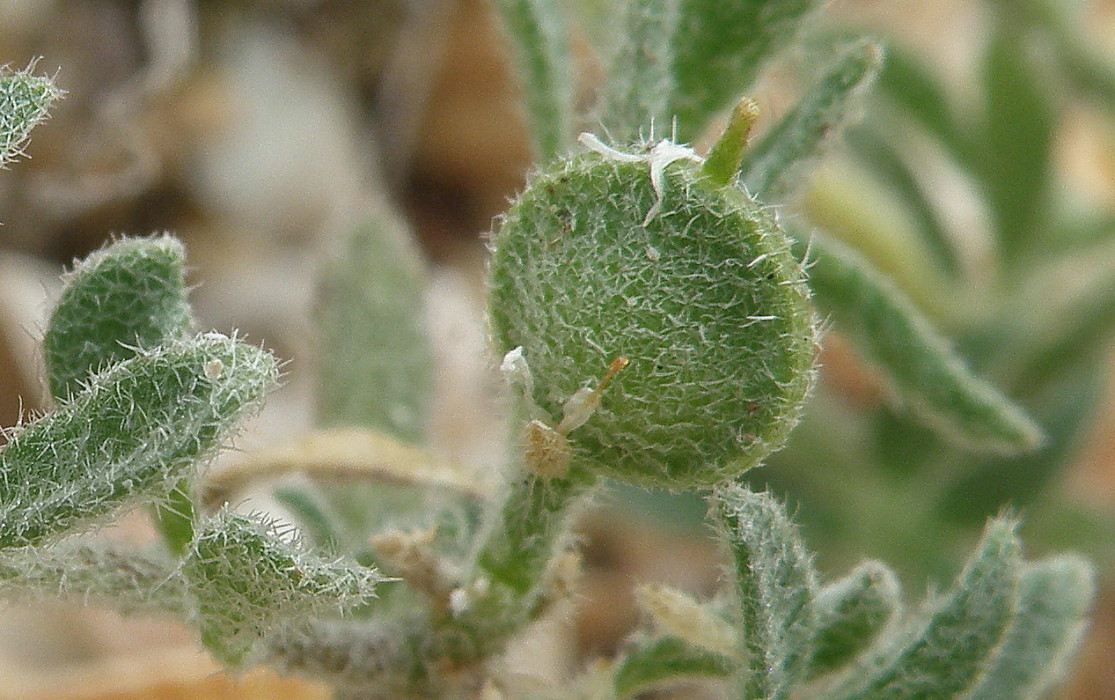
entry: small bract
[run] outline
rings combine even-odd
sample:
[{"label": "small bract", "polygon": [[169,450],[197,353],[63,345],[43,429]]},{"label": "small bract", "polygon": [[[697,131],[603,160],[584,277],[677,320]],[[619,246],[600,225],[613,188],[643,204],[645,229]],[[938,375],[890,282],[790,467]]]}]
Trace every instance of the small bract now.
[{"label": "small bract", "polygon": [[814,315],[801,265],[791,254],[789,241],[772,216],[735,185],[719,186],[702,174],[699,157],[655,158],[655,154],[683,152],[656,144],[644,157],[600,148],[568,158],[534,175],[507,213],[494,237],[490,276],[490,318],[499,353],[519,347],[532,377],[529,389],[536,413],[558,426],[570,396],[598,383],[616,357],[630,360],[601,394],[599,405],[583,424],[568,432],[572,464],[627,481],[674,488],[716,484],[752,466],[782,444],[797,418],[812,381],[815,344]]}]

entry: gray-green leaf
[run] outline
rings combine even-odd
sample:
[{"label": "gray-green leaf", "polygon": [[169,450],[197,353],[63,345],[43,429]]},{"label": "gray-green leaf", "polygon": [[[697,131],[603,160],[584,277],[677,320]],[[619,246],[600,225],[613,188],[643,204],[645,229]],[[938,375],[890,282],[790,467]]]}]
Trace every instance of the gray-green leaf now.
[{"label": "gray-green leaf", "polygon": [[424,436],[433,380],[433,360],[425,323],[425,273],[420,256],[402,221],[383,205],[371,210],[367,220],[344,235],[331,252],[323,269],[316,316],[319,330],[319,422],[325,426],[357,426],[380,429],[417,444]]},{"label": "gray-green leaf", "polygon": [[773,497],[732,485],[715,492],[714,510],[728,544],[740,607],[740,635],[750,673],[741,682],[741,698],[770,700],[786,697],[792,686],[805,672],[812,654],[817,622],[816,612],[812,603],[817,591],[816,573],[803,541],[781,505]]},{"label": "gray-green leaf", "polygon": [[684,142],[695,139],[716,113],[730,104],[748,89],[769,57],[789,44],[808,11],[818,4],[815,0],[736,0],[732,1],[680,0],[678,28],[674,38],[675,54],[674,70],[675,88],[668,111],[676,118],[677,139]]},{"label": "gray-green leaf", "polygon": [[563,153],[571,143],[573,127],[573,80],[568,31],[560,3],[555,0],[494,0],[494,5],[502,20],[510,41],[511,63],[518,74],[520,87],[525,105],[528,126],[537,161],[544,163]]},{"label": "gray-green leaf", "polygon": [[895,401],[909,408],[920,420],[962,446],[997,452],[1010,452],[1034,448],[1043,440],[1042,430],[1023,411],[991,385],[973,374],[901,292],[871,268],[862,256],[836,242],[818,236],[810,242],[809,281],[819,307],[829,315],[863,355],[879,370]]},{"label": "gray-green leaf", "polygon": [[851,574],[822,588],[814,603],[818,618],[816,648],[810,663],[810,675],[817,676],[833,671],[852,660],[869,646],[898,615],[901,609],[900,585],[896,576],[888,567],[879,562],[867,561],[857,567]]},{"label": "gray-green leaf", "polygon": [[324,560],[302,549],[296,541],[291,541],[291,531],[263,518],[241,516],[225,508],[199,528],[182,567],[190,594],[196,606],[194,613],[205,646],[225,663],[236,666],[244,662],[258,640],[283,625],[296,627],[325,616],[341,616],[374,597],[376,584],[382,579],[376,571],[346,560]]},{"label": "gray-green leaf", "polygon": [[673,41],[677,25],[679,3],[674,0],[629,0],[624,6],[618,45],[609,65],[608,82],[604,87],[598,108],[598,120],[604,131],[616,142],[629,142],[640,136],[650,138],[652,125],[657,135],[668,135],[671,127],[668,109],[668,101],[674,86],[673,66],[674,56]]},{"label": "gray-green leaf", "polygon": [[912,700],[924,698],[950,698],[969,687],[985,669],[989,658],[1003,638],[1015,615],[1021,566],[1020,547],[1013,522],[1001,519],[990,523],[979,546],[949,594],[934,605],[903,634],[862,666],[832,697],[844,700]]},{"label": "gray-green leaf", "polygon": [[1076,556],[1060,556],[1024,567],[1019,588],[1018,612],[1013,623],[990,662],[990,667],[964,700],[1020,700],[1042,697],[1064,672],[1068,658],[1079,642],[1086,624],[1085,618],[1095,593],[1094,570],[1089,563]]},{"label": "gray-green leaf", "polygon": [[805,185],[807,169],[820,155],[823,148],[855,113],[863,94],[873,82],[881,64],[882,48],[874,41],[862,40],[840,48],[829,66],[801,100],[745,152],[741,172],[741,179],[755,197],[763,201],[784,200],[793,196]]},{"label": "gray-green leaf", "polygon": [[187,609],[183,582],[176,569],[176,562],[160,550],[147,551],[125,544],[106,541],[84,541],[80,538],[70,538],[50,547],[24,548],[0,553],[0,591],[6,597],[49,598],[64,597],[84,603],[93,602],[126,613],[170,613],[181,616]]},{"label": "gray-green leaf", "polygon": [[72,396],[52,412],[15,432],[0,456],[0,548],[28,546],[95,523],[123,506],[164,498],[177,483],[194,473],[196,460],[209,456],[228,438],[239,417],[259,404],[277,378],[276,362],[269,353],[213,332],[194,339],[143,351],[89,378],[87,388]]},{"label": "gray-green leaf", "polygon": [[181,339],[192,323],[184,274],[184,250],[180,242],[167,234],[159,237],[120,240],[80,261],[65,280],[66,284],[50,319],[43,341],[43,351],[51,393],[57,399],[63,399],[80,389],[94,372],[134,355],[143,348],[150,348]]}]

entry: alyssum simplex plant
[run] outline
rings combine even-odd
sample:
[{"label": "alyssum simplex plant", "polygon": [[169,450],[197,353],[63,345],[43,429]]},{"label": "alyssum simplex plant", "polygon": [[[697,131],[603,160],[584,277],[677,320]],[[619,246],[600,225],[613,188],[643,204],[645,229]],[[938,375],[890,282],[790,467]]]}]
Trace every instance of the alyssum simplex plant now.
[{"label": "alyssum simplex plant", "polygon": [[[1020,698],[1040,695],[1052,685],[1078,639],[1092,594],[1092,568],[1074,555],[1024,563],[1011,518],[994,519],[952,588],[904,616],[896,576],[882,563],[866,561],[844,577],[823,583],[783,506],[735,481],[783,443],[799,416],[813,381],[819,307],[849,334],[886,379],[893,398],[961,445],[1004,453],[1039,443],[1041,430],[989,385],[970,375],[917,313],[854,253],[781,223],[761,201],[783,201],[877,70],[881,51],[868,40],[836,46],[799,103],[752,145],[745,146],[756,107],[738,101],[720,138],[704,156],[682,145],[748,88],[765,59],[794,39],[811,1],[630,0],[622,10],[623,37],[592,118],[602,127],[575,142],[567,41],[555,1],[501,0],[540,164],[493,234],[489,292],[491,334],[514,400],[506,484],[494,498],[440,479],[418,446],[430,373],[417,321],[420,275],[388,216],[379,216],[351,234],[326,271],[321,308],[323,427],[363,425],[364,432],[322,431],[318,449],[374,445],[394,482],[351,488],[289,486],[276,493],[298,518],[303,538],[265,516],[206,506],[216,499],[198,469],[277,380],[275,360],[257,348],[215,333],[192,334],[180,244],[168,236],[118,241],[75,266],[42,340],[54,408],[39,419],[11,430],[0,458],[0,574],[6,593],[75,596],[135,611],[170,613],[196,626],[205,647],[233,670],[262,663],[324,679],[348,698],[624,698],[681,680],[714,679],[734,698]],[[722,596],[703,602],[662,586],[638,591],[649,621],[608,664],[591,664],[555,688],[504,663],[517,635],[576,591],[576,559],[569,554],[569,516],[603,478],[704,493],[728,562]],[[5,156],[8,160],[57,93],[48,81],[19,72],[2,79]],[[144,550],[75,536],[138,504],[149,504],[163,538]],[[677,141],[639,138],[652,125],[670,124]],[[370,532],[390,502],[404,511],[389,527]],[[418,510],[428,514],[421,526],[402,527]],[[426,488],[435,500],[407,499]]]}]

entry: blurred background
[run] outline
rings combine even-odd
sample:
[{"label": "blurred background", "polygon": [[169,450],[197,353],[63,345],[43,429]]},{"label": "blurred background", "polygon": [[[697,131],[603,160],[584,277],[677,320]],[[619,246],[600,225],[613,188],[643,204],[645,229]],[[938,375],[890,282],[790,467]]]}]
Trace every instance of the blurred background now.
[{"label": "blurred background", "polygon": [[[237,445],[243,453],[288,441],[314,425],[315,275],[330,242],[361,221],[371,202],[399,209],[429,263],[428,326],[438,367],[431,443],[482,476],[498,466],[504,429],[496,398],[501,390],[483,328],[484,234],[522,183],[531,160],[499,32],[481,0],[0,0],[0,62],[53,75],[67,94],[33,135],[24,159],[0,174],[0,425],[9,426],[45,407],[37,343],[62,270],[115,235],[172,231],[187,244],[199,326],[244,333],[287,360],[285,382]],[[832,148],[795,212],[867,253],[955,343],[973,365],[1030,409],[1052,438],[1035,454],[1008,460],[957,452],[882,403],[882,387],[834,332],[826,337],[821,385],[790,446],[751,478],[790,500],[824,572],[837,575],[865,556],[884,559],[903,572],[909,599],[946,585],[986,517],[1010,506],[1023,513],[1028,556],[1077,549],[1097,562],[1101,591],[1090,631],[1060,699],[1115,698],[1115,403],[1111,392],[1115,330],[1115,3],[1110,0],[834,0],[810,27],[818,46],[844,35],[868,32],[888,44],[888,63],[858,126]],[[104,611],[48,602],[0,611],[0,698],[327,697],[324,688],[256,673],[234,684],[193,648],[190,632],[159,621],[122,619]],[[587,590],[552,662],[609,652],[639,617],[631,600],[631,582],[657,579],[705,595],[717,586],[717,551],[708,543],[699,500],[618,488],[583,523]],[[608,42],[609,0],[568,0],[583,29],[574,38],[583,101],[590,104]],[[782,58],[754,89],[764,124],[792,103],[810,72],[809,49]],[[125,524],[125,536],[143,536],[143,518]]]}]

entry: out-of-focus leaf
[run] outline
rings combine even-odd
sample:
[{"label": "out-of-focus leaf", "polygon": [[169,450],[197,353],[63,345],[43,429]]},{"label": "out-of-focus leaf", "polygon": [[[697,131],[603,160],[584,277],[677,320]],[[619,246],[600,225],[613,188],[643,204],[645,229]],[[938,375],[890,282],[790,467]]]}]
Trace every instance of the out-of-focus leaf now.
[{"label": "out-of-focus leaf", "polygon": [[1045,233],[1049,208],[1056,113],[1053,92],[1042,69],[1040,54],[1031,34],[1017,16],[1001,9],[995,16],[984,58],[984,75],[985,113],[981,136],[978,174],[981,186],[988,199],[1004,256],[1008,262],[1016,262],[1027,254],[1036,240]]},{"label": "out-of-focus leaf", "polygon": [[359,427],[383,430],[417,444],[424,435],[432,385],[432,356],[425,325],[424,273],[422,261],[408,230],[396,215],[384,203],[369,210],[366,220],[343,234],[328,254],[321,277],[316,317],[319,330],[319,421],[326,427]]},{"label": "out-of-focus leaf", "polygon": [[670,102],[669,112],[676,118],[677,141],[693,141],[718,111],[727,107],[747,90],[768,58],[780,49],[789,45],[805,16],[817,4],[816,0],[735,0],[731,2],[711,2],[707,0],[682,0],[679,4],[679,22],[675,40],[675,91]]},{"label": "out-of-focus leaf", "polygon": [[907,207],[928,250],[933,254],[936,264],[945,272],[955,277],[960,273],[960,263],[958,253],[949,237],[935,206],[928,197],[922,184],[897,150],[889,144],[875,132],[868,129],[853,127],[848,129],[846,140],[859,158]]},{"label": "out-of-focus leaf", "polygon": [[1041,429],[1019,408],[989,383],[973,375],[924,318],[898,290],[884,280],[856,253],[836,243],[817,237],[811,242],[810,282],[818,305],[832,316],[837,325],[880,372],[893,397],[945,437],[965,447],[992,451],[1009,452],[1031,449],[1041,442]]},{"label": "out-of-focus leaf", "polygon": [[808,167],[819,157],[823,149],[840,131],[847,121],[853,117],[863,93],[873,83],[882,59],[881,46],[866,39],[851,44],[838,47],[831,62],[797,104],[793,107],[753,145],[744,152],[739,178],[755,197],[764,201],[781,201],[792,198],[805,187]]},{"label": "out-of-focus leaf", "polygon": [[0,77],[0,166],[6,165],[18,157],[31,129],[45,118],[51,105],[63,93],[48,78],[31,75],[29,71],[12,72],[6,71]]},{"label": "out-of-focus leaf", "polygon": [[966,127],[950,108],[952,102],[951,97],[928,66],[928,62],[897,45],[887,45],[887,57],[877,83],[879,90],[938,140],[958,163],[972,166],[972,152]]},{"label": "out-of-focus leaf", "polygon": [[652,125],[657,135],[668,135],[671,127],[667,104],[674,87],[674,54],[673,41],[677,27],[678,3],[674,0],[629,0],[623,4],[623,17],[616,49],[612,57],[598,108],[598,120],[610,139],[621,144],[641,136],[649,138]]},{"label": "out-of-focus leaf", "polygon": [[573,128],[573,79],[568,30],[560,1],[554,0],[497,0],[493,3],[502,20],[510,42],[512,64],[518,74],[520,87],[525,105],[527,124],[537,161],[544,163],[563,153],[571,143]]}]

